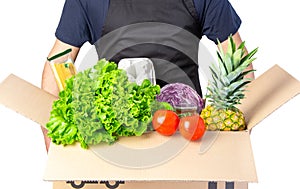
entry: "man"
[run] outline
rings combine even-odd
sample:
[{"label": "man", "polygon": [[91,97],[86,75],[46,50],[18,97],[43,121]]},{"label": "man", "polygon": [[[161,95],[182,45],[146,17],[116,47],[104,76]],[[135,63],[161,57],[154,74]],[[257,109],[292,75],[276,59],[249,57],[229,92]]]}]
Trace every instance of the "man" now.
[{"label": "man", "polygon": [[[81,47],[86,41],[96,46],[97,51],[99,58],[105,58],[117,62],[124,58],[144,57],[151,58],[154,62],[155,72],[161,86],[169,82],[185,82],[187,77],[190,83],[201,96],[202,94],[199,79],[197,58],[198,54],[197,47],[202,36],[205,35],[211,40],[216,43],[220,41],[224,50],[226,51],[227,45],[227,39],[229,35],[233,35],[234,42],[239,45],[242,41],[238,31],[241,21],[228,0],[120,0],[66,0],[60,21],[55,34],[57,38],[52,49],[49,54],[49,57],[70,48],[72,49],[71,56],[75,61]],[[55,80],[48,62],[46,62],[44,68],[42,80],[42,88],[47,91],[55,95],[59,92]],[[48,151],[50,140],[46,135],[47,131],[43,127],[43,131],[45,138],[46,148]],[[174,66],[180,70],[177,75],[174,71]],[[247,77],[254,77],[252,74]],[[175,65],[169,67],[165,65]]]}]

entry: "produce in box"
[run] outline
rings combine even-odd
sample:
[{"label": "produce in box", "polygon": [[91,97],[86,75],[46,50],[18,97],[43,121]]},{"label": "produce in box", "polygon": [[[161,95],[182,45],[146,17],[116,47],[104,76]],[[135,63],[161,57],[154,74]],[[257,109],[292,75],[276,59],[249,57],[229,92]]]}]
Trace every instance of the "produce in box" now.
[{"label": "produce in box", "polygon": [[210,104],[203,109],[200,116],[204,119],[206,126],[208,130],[234,130],[232,131],[242,130],[246,129],[245,121],[243,113],[236,107],[245,96],[244,93],[246,85],[252,80],[243,77],[254,70],[250,70],[246,71],[245,70],[256,58],[252,58],[257,51],[257,48],[250,52],[249,54],[245,55],[245,49],[244,47],[245,43],[244,41],[238,48],[231,37],[233,36],[229,36],[228,41],[228,48],[226,53],[223,52],[219,42],[219,52],[217,52],[218,58],[218,65],[213,64],[210,68],[212,75],[213,81],[210,82],[207,88],[208,94],[206,97]]},{"label": "produce in box", "polygon": [[175,134],[178,129],[181,135],[188,140],[195,141],[201,138],[204,134],[206,130],[204,121],[199,114],[204,107],[204,101],[198,93],[191,87],[183,83],[171,83],[166,85],[162,88],[160,93],[156,97],[157,101],[162,102],[166,102],[173,106],[173,110],[159,110],[155,112],[153,118],[152,123],[154,130],[163,135],[168,136]]},{"label": "produce in box", "polygon": [[179,130],[181,135],[186,139],[191,141],[195,141],[202,138],[202,137],[206,131],[206,127],[204,121],[199,115],[200,114],[192,114],[194,115],[189,115],[181,118],[179,124]]},{"label": "produce in box", "polygon": [[82,147],[87,149],[88,145],[98,144],[102,142],[111,144],[121,136],[140,136],[147,130],[148,126],[152,119],[152,113],[155,108],[167,107],[166,103],[160,103],[155,100],[156,95],[161,91],[159,85],[152,85],[150,81],[146,79],[139,85],[128,81],[127,75],[125,71],[117,68],[117,64],[102,59],[92,68],[83,71],[66,80],[66,88],[59,93],[59,99],[54,102],[49,121],[46,125],[48,132],[48,136],[52,139],[53,143],[65,145],[80,142]]},{"label": "produce in box", "polygon": [[160,94],[157,95],[156,100],[162,102],[166,102],[172,105],[175,110],[179,111],[183,111],[187,110],[199,112],[204,108],[204,101],[198,93],[190,86],[183,83],[170,83],[161,88]]},{"label": "produce in box", "polygon": [[166,136],[170,136],[174,134],[177,131],[180,119],[179,117],[174,111],[170,110],[164,110],[160,109],[162,110],[157,110],[154,114],[152,121],[153,129],[159,133]]}]

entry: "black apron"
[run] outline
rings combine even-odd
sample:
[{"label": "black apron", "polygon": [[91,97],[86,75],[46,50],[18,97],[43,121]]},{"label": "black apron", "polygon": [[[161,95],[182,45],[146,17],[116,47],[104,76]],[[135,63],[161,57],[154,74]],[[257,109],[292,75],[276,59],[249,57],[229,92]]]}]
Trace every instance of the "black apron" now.
[{"label": "black apron", "polygon": [[197,22],[197,14],[192,0],[110,0],[108,12],[102,32],[102,37],[95,44],[99,59],[104,58],[117,63],[123,58],[136,58],[143,57],[150,58],[154,64],[156,78],[156,82],[162,87],[168,83],[173,83],[178,82],[187,84],[192,87],[202,96],[198,72],[198,46],[202,35],[200,26]]}]

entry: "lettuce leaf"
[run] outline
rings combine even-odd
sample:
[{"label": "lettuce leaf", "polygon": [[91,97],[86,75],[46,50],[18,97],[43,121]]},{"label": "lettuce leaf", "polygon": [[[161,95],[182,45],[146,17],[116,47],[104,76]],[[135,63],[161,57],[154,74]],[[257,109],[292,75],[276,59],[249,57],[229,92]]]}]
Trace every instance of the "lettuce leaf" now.
[{"label": "lettuce leaf", "polygon": [[146,78],[140,86],[135,83],[129,82],[125,71],[117,68],[117,65],[113,62],[106,61],[105,59],[100,59],[94,67],[80,72],[66,81],[66,88],[60,92],[58,100],[53,103],[53,108],[51,112],[50,119],[46,126],[48,130],[48,135],[54,143],[66,145],[81,142],[81,147],[86,148],[90,145],[98,144],[102,142],[110,144],[114,142],[121,136],[140,136],[146,131],[148,126],[152,119],[152,113],[153,103],[160,91],[159,85],[153,85]]}]

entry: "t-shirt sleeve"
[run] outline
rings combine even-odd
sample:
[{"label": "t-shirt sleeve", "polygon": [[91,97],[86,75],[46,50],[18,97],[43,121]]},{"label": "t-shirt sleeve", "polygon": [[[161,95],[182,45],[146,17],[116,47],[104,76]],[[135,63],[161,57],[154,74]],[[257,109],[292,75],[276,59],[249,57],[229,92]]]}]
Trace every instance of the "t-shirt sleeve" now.
[{"label": "t-shirt sleeve", "polygon": [[55,36],[60,40],[65,43],[69,44],[73,46],[80,47],[86,42],[91,40],[90,33],[85,12],[79,0],[66,0],[64,5],[59,23],[55,33]]},{"label": "t-shirt sleeve", "polygon": [[[228,0],[211,0],[201,1],[205,3],[199,5],[200,0],[197,0],[196,1],[195,3],[197,8],[198,5],[198,9],[198,10],[202,8],[203,12],[199,14],[203,28],[202,33],[208,38],[213,41],[217,44],[218,40],[222,42],[226,40],[230,34],[235,34],[238,30],[241,24],[241,20],[240,18]],[[197,1],[199,2],[197,6]]]}]

